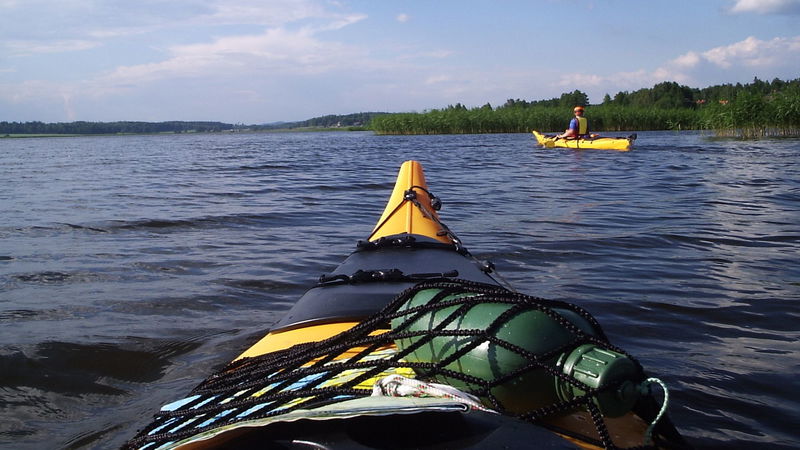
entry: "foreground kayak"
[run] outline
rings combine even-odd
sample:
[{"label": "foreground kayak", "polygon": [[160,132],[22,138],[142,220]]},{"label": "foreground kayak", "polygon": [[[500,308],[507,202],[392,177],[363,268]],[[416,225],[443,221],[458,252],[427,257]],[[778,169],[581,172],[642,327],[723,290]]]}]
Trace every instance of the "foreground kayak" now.
[{"label": "foreground kayak", "polygon": [[584,310],[568,303],[529,297],[504,287],[489,263],[477,261],[437,216],[441,202],[428,189],[420,163],[408,160],[401,168],[389,202],[371,235],[330,274],[321,276],[317,285],[306,292],[270,332],[219,372],[209,377],[187,396],[163,406],[153,421],[124,446],[139,449],[186,448],[484,448],[555,447],[613,448],[649,445],[660,448],[688,448],[650,388],[661,381],[646,377],[640,363],[608,341],[598,323]]},{"label": "foreground kayak", "polygon": [[585,139],[567,139],[549,135],[544,135],[536,131],[531,131],[539,144],[546,148],[555,148],[553,147],[580,149],[601,149],[608,150],[629,151],[638,135],[634,134],[627,137],[601,137]]}]

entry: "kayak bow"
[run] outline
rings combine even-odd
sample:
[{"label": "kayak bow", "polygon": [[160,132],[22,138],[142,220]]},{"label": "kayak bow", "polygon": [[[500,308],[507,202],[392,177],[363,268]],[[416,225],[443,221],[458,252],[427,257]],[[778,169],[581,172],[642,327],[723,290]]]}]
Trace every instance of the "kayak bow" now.
[{"label": "kayak bow", "polygon": [[439,201],[428,189],[420,163],[408,160],[401,168],[390,200],[371,235],[331,273],[322,277],[265,336],[219,372],[206,379],[186,397],[163,406],[153,422],[125,445],[131,449],[200,448],[466,448],[518,448],[535,442],[541,447],[562,447],[567,441],[585,448],[639,446],[651,437],[659,448],[686,448],[685,442],[657,406],[639,362],[609,343],[598,323],[586,311],[574,305],[526,296],[505,288],[494,278],[491,265],[477,261],[438,217]]}]

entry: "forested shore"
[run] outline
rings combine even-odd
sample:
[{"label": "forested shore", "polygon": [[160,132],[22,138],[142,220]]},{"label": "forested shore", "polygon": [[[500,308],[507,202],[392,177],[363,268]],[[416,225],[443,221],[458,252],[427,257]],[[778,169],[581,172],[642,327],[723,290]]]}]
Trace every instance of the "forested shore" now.
[{"label": "forested shore", "polygon": [[46,123],[38,121],[28,122],[0,122],[0,137],[33,136],[109,135],[124,134],[155,134],[233,132],[263,132],[289,130],[349,129],[364,129],[372,117],[387,113],[373,112],[363,112],[344,115],[328,115],[301,121],[251,125],[204,121],[178,121],[156,122],[127,121],[105,122],[90,122],[84,121],[52,123]]},{"label": "forested shore", "polygon": [[31,122],[0,122],[0,137],[6,135],[91,135],[114,134],[148,134],[171,133],[208,132],[219,132],[234,129],[235,125],[219,122],[193,122],[183,121],[149,122],[126,121],[108,122],[91,122],[83,121],[59,123],[47,123],[35,121]]},{"label": "forested shore", "polygon": [[526,133],[534,130],[545,131],[563,131],[571,117],[572,108],[577,105],[586,106],[591,129],[598,132],[660,130],[711,130],[718,135],[750,138],[772,136],[800,136],[800,79],[789,81],[775,80],[767,82],[756,79],[750,84],[722,85],[701,89],[695,89],[670,82],[660,83],[653,87],[632,92],[620,92],[612,98],[607,94],[601,104],[590,105],[586,94],[578,90],[564,94],[559,98],[539,101],[509,100],[503,105],[495,108],[489,104],[469,109],[459,104],[420,113],[404,113],[385,115],[373,118],[369,128],[379,134]]}]

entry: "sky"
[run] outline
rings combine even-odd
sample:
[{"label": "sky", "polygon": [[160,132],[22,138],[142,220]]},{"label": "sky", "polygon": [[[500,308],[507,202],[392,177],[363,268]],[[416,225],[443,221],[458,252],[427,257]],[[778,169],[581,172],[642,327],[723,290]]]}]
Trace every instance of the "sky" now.
[{"label": "sky", "polygon": [[666,80],[701,89],[716,84],[800,78],[800,0],[205,0],[0,0],[0,121],[28,122],[204,120],[248,124],[303,120],[324,115],[363,112],[421,112],[460,103],[468,107],[503,104],[507,99],[542,100],[577,90],[587,93],[591,103],[600,103],[604,95],[650,87]]}]

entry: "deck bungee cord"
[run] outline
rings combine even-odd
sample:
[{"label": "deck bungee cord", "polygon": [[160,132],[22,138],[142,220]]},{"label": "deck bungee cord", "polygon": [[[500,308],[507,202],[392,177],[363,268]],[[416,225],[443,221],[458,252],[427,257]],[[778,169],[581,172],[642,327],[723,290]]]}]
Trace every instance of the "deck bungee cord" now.
[{"label": "deck bungee cord", "polygon": [[[527,296],[494,286],[459,280],[440,280],[422,282],[403,292],[382,310],[350,330],[321,342],[296,346],[285,351],[235,361],[204,381],[185,399],[165,406],[152,424],[127,444],[127,448],[154,448],[236,422],[255,421],[369,396],[390,377],[402,376],[418,383],[438,383],[476,400],[480,407],[548,427],[548,419],[583,408],[589,413],[598,437],[596,444],[605,448],[617,448],[610,436],[604,417],[609,414],[619,416],[633,408],[633,402],[646,394],[646,386],[657,381],[644,377],[641,365],[632,357],[609,342],[596,320],[585,310],[569,303]],[[604,354],[614,354],[613,366],[623,360],[628,368],[623,374],[611,374],[611,381],[593,387],[585,382],[578,373],[565,370],[571,354],[584,351],[587,345]],[[525,342],[523,329],[507,330],[521,320],[530,327],[530,318],[535,317],[540,327],[559,329],[564,342],[542,350],[536,342]],[[484,346],[483,354],[507,353],[506,361],[491,361],[500,367],[487,376],[483,367],[467,367],[476,364],[473,353]],[[665,406],[649,429],[647,438],[659,442],[658,420],[664,414]],[[464,324],[486,315],[492,318],[476,329]],[[544,379],[551,379],[549,388],[533,385]],[[615,399],[622,391],[627,398],[621,403]],[[552,403],[542,404],[541,397]]]},{"label": "deck bungee cord", "polygon": [[645,433],[644,444],[645,446],[649,446],[653,445],[653,441],[652,434],[656,425],[663,416],[665,415],[669,405],[669,391],[667,385],[662,380],[652,377],[645,380],[645,381],[641,386],[642,390],[647,389],[647,392],[642,391],[642,394],[650,394],[649,388],[654,384],[657,384],[663,389],[664,399],[658,413],[649,425]]}]

